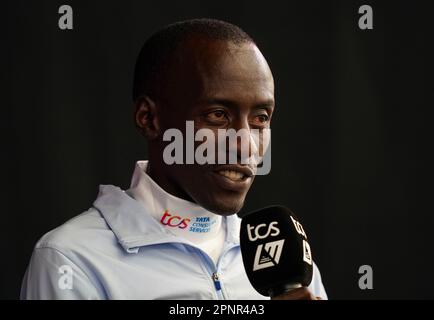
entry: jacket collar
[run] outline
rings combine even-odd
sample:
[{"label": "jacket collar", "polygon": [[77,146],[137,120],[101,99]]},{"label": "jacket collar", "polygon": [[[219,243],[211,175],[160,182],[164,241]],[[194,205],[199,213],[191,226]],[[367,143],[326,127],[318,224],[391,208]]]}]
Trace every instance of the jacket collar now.
[{"label": "jacket collar", "polygon": [[[176,237],[162,227],[151,215],[143,205],[118,187],[111,185],[100,185],[98,196],[93,205],[101,214],[110,228],[114,233],[123,249],[129,253],[137,253],[140,247],[156,244],[169,243],[183,243],[191,245],[193,244],[180,237]],[[230,216],[226,217],[226,242],[235,245],[239,245],[239,238],[240,218],[235,214]]]}]

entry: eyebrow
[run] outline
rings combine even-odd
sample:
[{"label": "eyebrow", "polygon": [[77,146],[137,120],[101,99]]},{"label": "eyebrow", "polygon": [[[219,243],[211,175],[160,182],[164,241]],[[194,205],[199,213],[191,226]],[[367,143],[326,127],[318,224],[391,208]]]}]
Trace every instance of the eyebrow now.
[{"label": "eyebrow", "polygon": [[[207,99],[205,102],[206,104],[211,105],[215,104],[225,106],[231,109],[235,109],[238,108],[238,104],[235,102],[229,99],[219,98],[210,98],[212,99]],[[269,109],[273,108],[275,103],[274,99],[268,99],[263,102],[259,103],[252,107],[255,109]]]}]

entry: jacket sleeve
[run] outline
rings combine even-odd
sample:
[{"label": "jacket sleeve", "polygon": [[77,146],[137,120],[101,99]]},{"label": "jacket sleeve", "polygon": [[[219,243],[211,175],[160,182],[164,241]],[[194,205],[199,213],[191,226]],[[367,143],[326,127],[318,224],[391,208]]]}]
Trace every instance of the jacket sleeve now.
[{"label": "jacket sleeve", "polygon": [[57,249],[46,247],[42,248],[35,248],[22,283],[20,299],[25,300],[59,300],[63,299],[70,300],[78,299],[83,300],[88,300],[101,299],[95,286],[91,282],[88,276],[73,262]]},{"label": "jacket sleeve", "polygon": [[314,262],[313,267],[313,275],[311,285],[310,283],[309,288],[314,295],[321,298],[321,299],[326,300],[328,299],[327,294],[323,285],[320,272],[316,264]]}]

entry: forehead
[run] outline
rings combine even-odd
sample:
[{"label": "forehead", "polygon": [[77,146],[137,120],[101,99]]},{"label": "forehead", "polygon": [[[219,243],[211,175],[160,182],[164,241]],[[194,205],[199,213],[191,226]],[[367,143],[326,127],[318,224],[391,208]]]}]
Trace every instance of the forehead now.
[{"label": "forehead", "polygon": [[182,90],[184,95],[190,95],[193,100],[212,97],[218,97],[226,99],[274,99],[274,81],[267,62],[257,47],[252,43],[244,43],[238,44],[228,41],[197,38],[190,38],[185,41],[181,48],[177,50],[175,68],[173,69],[178,87]]}]

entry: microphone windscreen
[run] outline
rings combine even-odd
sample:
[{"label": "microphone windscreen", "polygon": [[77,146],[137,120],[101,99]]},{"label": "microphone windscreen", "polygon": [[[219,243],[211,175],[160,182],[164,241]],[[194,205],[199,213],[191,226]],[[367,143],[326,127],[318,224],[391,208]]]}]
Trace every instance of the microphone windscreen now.
[{"label": "microphone windscreen", "polygon": [[267,296],[274,296],[285,292],[297,287],[308,286],[312,279],[313,266],[312,255],[305,231],[294,214],[288,208],[281,206],[270,206],[245,215],[242,220],[240,234],[240,242],[243,261],[247,275],[253,287],[261,294]]}]

